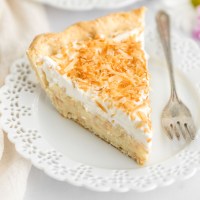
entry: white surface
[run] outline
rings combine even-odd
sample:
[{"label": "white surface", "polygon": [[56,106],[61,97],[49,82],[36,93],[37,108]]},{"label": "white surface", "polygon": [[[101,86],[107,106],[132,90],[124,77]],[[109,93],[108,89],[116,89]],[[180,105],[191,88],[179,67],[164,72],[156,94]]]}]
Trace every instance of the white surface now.
[{"label": "white surface", "polygon": [[102,9],[120,8],[136,2],[140,0],[108,0],[110,1],[104,0],[100,0],[102,1],[96,0],[36,0],[34,1],[40,2],[56,7],[63,9],[78,10],[90,10],[95,8]]},{"label": "white surface", "polygon": [[[156,190],[146,193],[129,192],[124,194],[120,194],[112,192],[107,193],[103,193],[93,192],[86,189],[82,188],[75,187],[66,183],[56,181],[46,176],[43,172],[38,170],[33,167],[29,178],[27,192],[24,200],[58,200],[75,199],[103,199],[107,200],[122,199],[143,199],[141,200],[150,199],[162,199],[166,200],[171,199],[173,200],[178,199],[187,200],[189,199],[196,200],[200,198],[199,186],[200,178],[200,174],[197,172],[196,176],[189,180],[175,183],[171,186],[164,188],[160,188]],[[103,15],[110,11],[96,11],[73,13],[73,12],[57,10],[58,9],[47,8],[47,11],[49,18],[51,21],[52,30],[58,31],[63,29],[70,24],[80,20],[89,19]]]}]

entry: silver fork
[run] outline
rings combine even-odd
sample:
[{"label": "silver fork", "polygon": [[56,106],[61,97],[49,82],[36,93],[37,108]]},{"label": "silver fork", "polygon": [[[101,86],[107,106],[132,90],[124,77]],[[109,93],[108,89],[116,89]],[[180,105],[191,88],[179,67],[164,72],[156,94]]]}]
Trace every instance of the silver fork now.
[{"label": "silver fork", "polygon": [[193,140],[195,138],[196,130],[192,117],[191,113],[189,110],[183,103],[178,96],[176,90],[172,60],[171,50],[170,37],[170,19],[168,14],[163,11],[159,11],[157,14],[156,18],[158,31],[159,32],[167,63],[168,68],[170,77],[171,89],[171,96],[161,115],[161,123],[168,137],[172,140],[176,137],[179,141],[181,137],[182,136],[185,140],[189,138]]}]

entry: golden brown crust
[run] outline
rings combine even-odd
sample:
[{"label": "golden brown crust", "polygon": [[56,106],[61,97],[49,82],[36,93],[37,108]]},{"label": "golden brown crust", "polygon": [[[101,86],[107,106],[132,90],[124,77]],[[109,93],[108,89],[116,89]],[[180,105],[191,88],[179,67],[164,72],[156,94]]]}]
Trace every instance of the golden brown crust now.
[{"label": "golden brown crust", "polygon": [[107,38],[121,33],[122,32],[131,31],[129,30],[136,29],[143,30],[143,24],[142,20],[144,15],[145,8],[143,7],[129,12],[124,12],[111,14],[107,16],[102,17],[92,21],[79,22],[71,26],[64,31],[59,33],[50,33],[39,35],[34,39],[26,53],[33,64],[34,64],[38,55],[51,55],[55,50],[59,48],[63,45],[68,44],[68,42],[84,40],[88,38],[92,38],[98,35],[104,34]]}]

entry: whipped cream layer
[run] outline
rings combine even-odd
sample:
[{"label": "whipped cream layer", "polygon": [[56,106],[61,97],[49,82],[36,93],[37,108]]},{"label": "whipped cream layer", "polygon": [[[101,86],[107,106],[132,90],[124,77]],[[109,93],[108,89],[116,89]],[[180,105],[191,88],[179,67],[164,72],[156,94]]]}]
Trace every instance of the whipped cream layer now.
[{"label": "whipped cream layer", "polygon": [[[98,106],[96,102],[99,102],[103,107],[107,108],[106,102],[104,102],[96,95],[90,90],[86,91],[80,89],[76,83],[72,82],[70,78],[65,75],[61,75],[58,71],[59,67],[57,63],[54,60],[47,56],[45,56],[40,58],[43,64],[39,68],[40,73],[44,72],[46,76],[47,81],[49,82],[50,86],[56,84],[61,88],[65,89],[67,95],[71,97],[75,100],[80,101],[86,110],[87,111],[93,113],[94,115],[98,115],[104,118],[113,124],[114,126],[119,125],[130,135],[135,138],[138,142],[142,143],[148,150],[151,146],[151,142],[152,132],[144,133],[145,126],[140,128],[136,128],[139,123],[143,121],[138,117],[133,120],[125,113],[121,109],[113,108],[107,109],[107,112],[105,112]],[[142,107],[139,111],[147,115],[150,111],[150,107]],[[146,97],[145,93],[141,97],[141,101]]]}]

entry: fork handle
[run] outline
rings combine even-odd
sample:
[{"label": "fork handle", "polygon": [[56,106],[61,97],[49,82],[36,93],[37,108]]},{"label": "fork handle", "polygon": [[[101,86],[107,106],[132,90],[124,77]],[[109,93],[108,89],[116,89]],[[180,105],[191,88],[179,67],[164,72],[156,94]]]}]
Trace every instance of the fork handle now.
[{"label": "fork handle", "polygon": [[174,99],[178,100],[177,92],[176,91],[176,87],[175,83],[173,66],[172,59],[171,49],[170,32],[170,19],[169,15],[165,12],[163,11],[159,11],[157,14],[156,18],[158,31],[161,39],[162,44],[167,62],[168,67],[169,71],[171,87],[171,98]]}]

